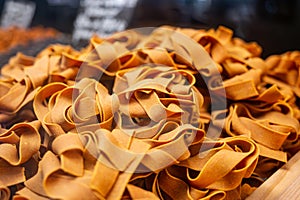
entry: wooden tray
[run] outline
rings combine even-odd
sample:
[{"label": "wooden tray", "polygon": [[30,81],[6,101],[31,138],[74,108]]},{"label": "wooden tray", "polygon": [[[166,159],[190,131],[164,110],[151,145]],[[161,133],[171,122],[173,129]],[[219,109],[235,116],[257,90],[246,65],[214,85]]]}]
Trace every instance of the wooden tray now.
[{"label": "wooden tray", "polygon": [[278,170],[267,180],[250,195],[246,200],[299,200],[300,198],[300,152],[296,153],[285,165]]}]

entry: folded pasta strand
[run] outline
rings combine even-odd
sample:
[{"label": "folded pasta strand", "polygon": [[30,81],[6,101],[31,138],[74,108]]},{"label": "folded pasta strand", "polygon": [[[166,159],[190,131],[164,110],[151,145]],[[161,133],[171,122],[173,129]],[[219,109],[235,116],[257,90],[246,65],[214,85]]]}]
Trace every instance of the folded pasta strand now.
[{"label": "folded pasta strand", "polygon": [[[15,56],[1,69],[0,86],[0,200],[51,199],[209,199],[244,199],[295,153],[300,150],[299,133],[300,108],[297,103],[299,97],[299,51],[294,51],[279,55],[274,55],[264,60],[260,57],[262,49],[255,41],[248,43],[239,38],[235,38],[232,30],[222,26],[216,29],[201,30],[163,26],[146,35],[133,31],[119,32],[105,39],[94,35],[87,46],[80,50],[75,50],[71,46],[56,44],[43,49],[35,58],[19,53]],[[212,104],[228,104],[223,107],[219,105],[212,109]]]}]

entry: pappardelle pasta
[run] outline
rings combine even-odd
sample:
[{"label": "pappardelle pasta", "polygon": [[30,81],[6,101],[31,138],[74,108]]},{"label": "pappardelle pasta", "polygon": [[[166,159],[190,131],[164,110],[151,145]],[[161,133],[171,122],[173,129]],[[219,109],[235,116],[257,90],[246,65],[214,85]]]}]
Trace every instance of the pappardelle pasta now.
[{"label": "pappardelle pasta", "polygon": [[2,67],[0,81],[0,200],[47,199],[205,199],[244,199],[300,149],[299,134],[299,95],[300,51],[295,51],[269,57],[265,60],[260,57],[262,49],[257,43],[235,38],[231,30],[222,26],[216,29],[200,30],[165,26],[156,29],[146,36],[134,31],[127,31],[115,34],[107,38],[96,36],[92,37],[88,46],[78,51],[67,45],[53,44],[40,52],[35,58],[19,53],[10,59],[9,63]]}]

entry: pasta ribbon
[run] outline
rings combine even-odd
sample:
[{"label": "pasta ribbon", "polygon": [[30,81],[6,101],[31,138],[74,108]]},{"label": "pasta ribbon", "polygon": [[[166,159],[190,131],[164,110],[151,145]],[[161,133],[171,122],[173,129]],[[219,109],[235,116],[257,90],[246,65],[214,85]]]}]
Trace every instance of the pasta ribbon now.
[{"label": "pasta ribbon", "polygon": [[262,49],[257,43],[235,38],[232,30],[222,26],[215,29],[201,30],[164,26],[153,30],[147,35],[134,30],[117,33],[105,39],[96,35],[91,38],[89,44],[80,50],[76,50],[68,45],[53,44],[44,49],[36,56],[32,57],[19,53],[15,56],[1,69],[0,86],[0,200],[59,199],[178,199],[201,200],[218,199],[245,199],[292,156],[300,150],[299,129],[300,112],[298,103],[299,99],[299,51],[294,51],[279,55],[274,55],[264,60],[260,56]]}]

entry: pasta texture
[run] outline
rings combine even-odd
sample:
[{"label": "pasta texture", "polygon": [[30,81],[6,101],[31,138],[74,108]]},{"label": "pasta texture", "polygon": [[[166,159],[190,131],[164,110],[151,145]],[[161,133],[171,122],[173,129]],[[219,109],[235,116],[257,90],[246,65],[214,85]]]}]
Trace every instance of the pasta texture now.
[{"label": "pasta texture", "polygon": [[87,46],[79,51],[67,45],[54,44],[41,51],[37,56],[33,57],[18,53],[1,69],[0,86],[0,200],[93,199],[187,199],[191,200],[226,199],[244,199],[286,162],[300,149],[299,133],[300,61],[300,52],[296,51],[271,56],[266,59],[260,57],[262,49],[257,43],[235,38],[231,30],[222,26],[216,29],[201,30],[165,26],[153,30],[148,36],[131,30],[117,33],[107,38],[93,36]]},{"label": "pasta texture", "polygon": [[54,29],[50,28],[46,28],[37,26],[37,27],[28,28],[26,29],[18,27],[14,27],[2,28],[0,30],[0,35],[1,39],[0,44],[0,51],[1,53],[5,53],[19,46],[25,46],[33,42],[38,41],[54,38],[58,37],[60,33]]}]

